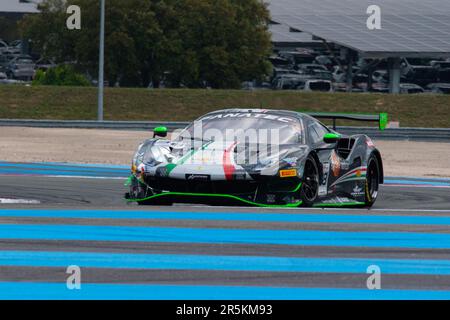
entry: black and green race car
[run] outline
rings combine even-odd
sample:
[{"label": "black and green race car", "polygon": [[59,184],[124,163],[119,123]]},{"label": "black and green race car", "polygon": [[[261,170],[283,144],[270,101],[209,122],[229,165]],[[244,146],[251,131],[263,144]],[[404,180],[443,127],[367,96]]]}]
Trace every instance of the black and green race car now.
[{"label": "black and green race car", "polygon": [[140,144],[132,162],[132,174],[128,180],[129,192],[125,195],[128,201],[148,205],[170,205],[174,203],[192,203],[216,205],[242,205],[266,207],[342,207],[346,206],[371,207],[377,199],[379,186],[384,180],[382,159],[380,152],[369,137],[365,135],[344,136],[321,123],[318,118],[365,120],[377,120],[382,128],[387,120],[386,116],[355,116],[320,114],[309,114],[290,111],[253,109],[228,109],[213,112],[197,119],[180,132],[173,133],[169,140],[166,127],[155,128],[154,137]]}]

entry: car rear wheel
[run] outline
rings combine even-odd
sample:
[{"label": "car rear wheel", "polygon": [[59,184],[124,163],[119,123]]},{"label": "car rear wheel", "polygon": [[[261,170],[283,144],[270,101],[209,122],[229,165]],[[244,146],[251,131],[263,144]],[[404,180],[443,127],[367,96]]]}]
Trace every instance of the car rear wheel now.
[{"label": "car rear wheel", "polygon": [[316,162],[313,157],[309,156],[308,157],[305,163],[305,167],[304,171],[303,182],[301,190],[301,197],[304,206],[309,207],[313,206],[313,205],[317,199],[318,195],[319,183],[319,178],[318,167]]},{"label": "car rear wheel", "polygon": [[373,155],[369,158],[366,176],[366,185],[365,189],[366,197],[366,207],[372,207],[376,201],[378,194],[380,181],[379,174],[379,166],[378,159]]}]

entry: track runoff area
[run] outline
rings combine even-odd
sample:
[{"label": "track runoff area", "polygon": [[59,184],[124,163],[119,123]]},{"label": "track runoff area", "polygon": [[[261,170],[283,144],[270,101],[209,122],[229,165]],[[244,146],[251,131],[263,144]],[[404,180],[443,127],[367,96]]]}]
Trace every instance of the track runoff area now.
[{"label": "track runoff area", "polygon": [[374,209],[275,209],[179,205],[171,207],[138,207],[123,200],[129,168],[121,166],[83,165],[48,163],[27,164],[1,162],[0,168],[0,299],[144,299],[217,300],[340,299],[450,299],[450,180],[388,177]]}]

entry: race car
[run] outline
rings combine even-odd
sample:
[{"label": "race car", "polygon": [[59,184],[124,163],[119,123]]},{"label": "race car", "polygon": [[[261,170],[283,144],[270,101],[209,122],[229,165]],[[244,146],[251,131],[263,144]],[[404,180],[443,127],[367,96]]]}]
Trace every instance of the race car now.
[{"label": "race car", "polygon": [[[140,145],[132,160],[131,175],[128,181],[129,191],[125,196],[128,201],[144,205],[171,205],[175,203],[189,203],[213,205],[232,205],[270,207],[372,207],[377,199],[380,184],[384,181],[383,164],[380,152],[368,136],[361,134],[349,136],[342,135],[335,131],[337,118],[367,121],[379,121],[381,130],[386,126],[387,114],[375,115],[312,114],[291,111],[252,109],[225,109],[206,114],[190,124],[183,130],[172,133],[169,140],[167,127],[155,127],[153,138],[147,140]],[[322,123],[318,119],[333,119],[333,130]]]}]

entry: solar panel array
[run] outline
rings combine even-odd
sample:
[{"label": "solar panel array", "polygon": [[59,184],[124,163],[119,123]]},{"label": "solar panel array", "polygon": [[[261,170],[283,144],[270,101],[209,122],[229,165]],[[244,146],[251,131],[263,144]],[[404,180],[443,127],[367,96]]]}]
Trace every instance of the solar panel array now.
[{"label": "solar panel array", "polygon": [[[272,16],[272,20],[309,33],[324,39],[356,50],[367,56],[425,56],[450,55],[450,0],[267,0]],[[378,5],[381,9],[381,30],[369,30],[366,23],[369,16],[366,9],[371,5]]]},{"label": "solar panel array", "polygon": [[277,43],[311,43],[320,42],[322,41],[313,40],[313,36],[311,34],[303,32],[294,32],[290,31],[290,27],[282,24],[272,24],[269,26],[269,30],[272,35],[272,42]]}]

